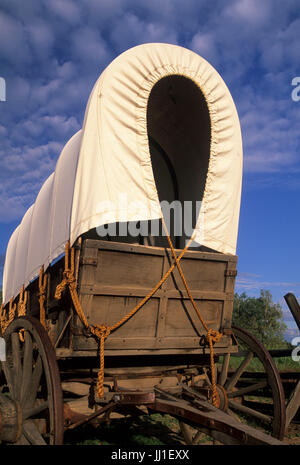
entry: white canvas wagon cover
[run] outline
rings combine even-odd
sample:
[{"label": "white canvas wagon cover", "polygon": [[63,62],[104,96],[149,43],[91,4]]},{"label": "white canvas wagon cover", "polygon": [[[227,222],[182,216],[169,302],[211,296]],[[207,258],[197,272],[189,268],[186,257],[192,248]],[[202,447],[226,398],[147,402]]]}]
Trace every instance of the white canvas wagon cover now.
[{"label": "white canvas wagon cover", "polygon": [[[195,53],[182,47],[166,44],[144,44],[128,50],[115,59],[103,72],[93,88],[86,109],[83,128],[70,139],[63,149],[57,162],[55,170],[42,186],[35,202],[24,215],[21,223],[12,235],[7,247],[3,278],[3,299],[5,303],[19,294],[22,285],[27,286],[38,274],[42,265],[46,269],[53,260],[63,253],[65,244],[69,239],[72,245],[78,237],[91,229],[107,223],[157,219],[162,217],[157,187],[153,170],[149,145],[149,137],[152,132],[169,154],[179,176],[194,199],[202,200],[201,213],[204,220],[204,229],[200,227],[200,214],[195,226],[195,241],[205,246],[223,253],[235,254],[237,238],[240,203],[242,171],[242,144],[239,121],[234,103],[227,87],[217,71],[204,59]],[[191,108],[197,104],[193,91],[186,86],[187,81],[191,82],[203,97],[202,106],[207,106],[209,121],[204,124],[196,109]],[[208,151],[207,166],[204,171],[201,150]],[[120,208],[120,194],[126,194],[126,208]],[[197,146],[204,137],[208,138],[204,149]],[[143,206],[142,210],[127,207],[138,204]],[[179,112],[181,108],[181,117],[173,118],[173,112]],[[177,134],[171,145],[170,133]]]}]

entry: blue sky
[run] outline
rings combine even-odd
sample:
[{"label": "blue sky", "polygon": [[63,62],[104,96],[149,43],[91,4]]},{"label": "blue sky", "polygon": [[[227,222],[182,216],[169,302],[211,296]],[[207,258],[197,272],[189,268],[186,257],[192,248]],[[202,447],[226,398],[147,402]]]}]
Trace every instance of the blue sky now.
[{"label": "blue sky", "polygon": [[180,0],[77,0],[0,0],[0,76],[6,80],[6,102],[0,102],[0,259],[2,266],[9,236],[20,221],[25,211],[33,202],[43,182],[53,170],[61,149],[68,139],[81,127],[88,96],[96,79],[109,62],[126,49],[145,42],[164,42],[176,44],[192,49],[210,62],[222,76],[232,93],[241,121],[244,149],[244,170],[242,200],[237,254],[239,258],[236,291],[256,296],[262,288],[270,290],[275,301],[282,304],[286,321],[291,329],[295,328],[283,299],[285,293],[293,291],[300,300],[300,249],[299,242],[300,220],[299,210],[300,188],[300,101],[292,101],[292,79],[300,75],[300,5],[298,0],[230,0],[226,1]]}]

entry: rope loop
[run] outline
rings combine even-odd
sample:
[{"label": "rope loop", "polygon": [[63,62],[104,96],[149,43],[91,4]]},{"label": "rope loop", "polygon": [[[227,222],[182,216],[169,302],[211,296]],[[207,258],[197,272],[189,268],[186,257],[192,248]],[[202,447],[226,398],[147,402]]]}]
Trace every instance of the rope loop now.
[{"label": "rope loop", "polygon": [[109,326],[101,325],[94,325],[90,327],[90,329],[91,333],[99,339],[105,339],[109,336],[111,332],[111,328]]}]

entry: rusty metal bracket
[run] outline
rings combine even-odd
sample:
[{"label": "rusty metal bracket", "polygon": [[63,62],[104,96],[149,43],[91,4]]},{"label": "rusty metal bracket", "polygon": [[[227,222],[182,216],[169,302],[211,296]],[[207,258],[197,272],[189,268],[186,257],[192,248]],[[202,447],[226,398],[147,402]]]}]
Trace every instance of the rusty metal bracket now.
[{"label": "rusty metal bracket", "polygon": [[128,404],[140,405],[151,404],[156,401],[155,400],[155,395],[153,391],[149,392],[124,392],[118,391],[120,392],[115,392],[112,397],[113,401],[117,403],[125,405]]}]

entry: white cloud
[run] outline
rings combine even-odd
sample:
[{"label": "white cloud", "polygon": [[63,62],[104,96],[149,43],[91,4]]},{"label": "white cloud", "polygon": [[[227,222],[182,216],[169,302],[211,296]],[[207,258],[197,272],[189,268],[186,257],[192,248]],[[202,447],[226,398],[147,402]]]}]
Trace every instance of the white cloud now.
[{"label": "white cloud", "polygon": [[271,3],[267,0],[262,1],[260,0],[236,0],[230,3],[224,10],[224,15],[232,18],[238,21],[242,21],[244,23],[250,23],[251,26],[255,25],[260,25],[269,19],[270,15],[270,8],[272,7]]},{"label": "white cloud", "polygon": [[115,47],[120,51],[123,51],[140,43],[155,42],[160,42],[176,44],[178,41],[176,32],[173,28],[171,23],[162,23],[158,21],[148,20],[144,20],[138,17],[134,14],[130,12],[125,14],[117,19],[110,34],[110,38]]},{"label": "white cloud", "polygon": [[259,275],[247,273],[238,273],[236,281],[236,286],[237,290],[254,290],[267,289],[275,287],[282,287],[285,289],[300,289],[300,281],[291,282],[279,281],[265,281],[258,278],[262,277]]},{"label": "white cloud", "polygon": [[26,29],[29,35],[30,44],[39,60],[43,60],[48,59],[52,52],[53,47],[55,40],[54,36],[53,31],[49,26],[47,22],[45,21],[38,20],[26,27]]},{"label": "white cloud", "polygon": [[93,29],[87,26],[85,26],[78,29],[74,32],[72,36],[71,49],[71,54],[73,58],[80,61],[85,63],[85,65],[91,66],[98,67],[104,64],[110,55],[107,45],[96,28]]},{"label": "white cloud", "polygon": [[204,33],[198,32],[200,33],[195,34],[192,40],[190,45],[192,50],[200,55],[208,61],[215,66],[218,64],[218,54],[215,42],[215,37],[213,33],[214,32]]},{"label": "white cloud", "polygon": [[22,23],[5,13],[0,11],[0,51],[1,61],[7,60],[8,63],[13,67],[23,65],[30,60],[30,53],[28,45],[27,45],[25,32]]},{"label": "white cloud", "polygon": [[73,1],[67,0],[51,0],[51,2],[47,2],[47,8],[61,19],[62,19],[68,23],[76,24],[80,21],[81,15],[81,11],[80,6]]}]

